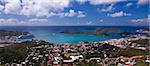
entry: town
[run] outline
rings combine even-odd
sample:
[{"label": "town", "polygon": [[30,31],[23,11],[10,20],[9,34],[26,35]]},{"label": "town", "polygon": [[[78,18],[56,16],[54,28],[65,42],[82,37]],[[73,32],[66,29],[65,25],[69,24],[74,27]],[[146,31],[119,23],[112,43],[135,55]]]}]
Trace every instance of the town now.
[{"label": "town", "polygon": [[0,0],[0,66],[150,66],[150,0]]},{"label": "town", "polygon": [[108,41],[92,42],[80,42],[76,44],[71,44],[67,43],[63,44],[58,44],[50,43],[45,41],[34,39],[30,40],[32,41],[18,42],[1,42],[0,47],[0,65],[3,66],[139,66],[143,65],[145,66],[149,66],[150,62],[149,47],[150,47],[149,43],[149,39],[148,36],[137,34],[138,35],[133,35],[129,37],[117,39],[107,40]]}]

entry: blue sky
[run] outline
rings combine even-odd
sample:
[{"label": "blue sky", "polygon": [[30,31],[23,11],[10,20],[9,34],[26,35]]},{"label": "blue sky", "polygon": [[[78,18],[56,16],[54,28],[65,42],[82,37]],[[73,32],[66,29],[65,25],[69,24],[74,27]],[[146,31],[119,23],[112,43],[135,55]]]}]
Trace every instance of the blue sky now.
[{"label": "blue sky", "polygon": [[106,26],[148,26],[150,22],[150,15],[148,18],[149,12],[149,1],[147,0],[0,0],[0,26],[38,26],[65,25],[87,25]]}]

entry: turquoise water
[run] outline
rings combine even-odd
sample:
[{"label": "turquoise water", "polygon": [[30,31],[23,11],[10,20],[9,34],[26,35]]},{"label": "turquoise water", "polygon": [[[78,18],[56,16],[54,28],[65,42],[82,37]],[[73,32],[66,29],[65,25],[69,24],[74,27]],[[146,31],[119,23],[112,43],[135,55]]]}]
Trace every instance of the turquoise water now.
[{"label": "turquoise water", "polygon": [[[35,27],[29,26],[31,27],[23,26],[24,27],[20,26],[12,26],[10,27],[0,27],[0,29],[7,30],[23,31],[25,31],[29,32],[34,35],[36,39],[44,40],[52,43],[77,43],[81,41],[94,42],[102,41],[112,39],[117,39],[122,37],[120,36],[91,36],[84,34],[65,34],[59,33],[62,31],[67,29],[80,30],[86,30],[91,31],[97,28],[113,28],[111,27],[107,27],[91,26],[73,26],[75,27],[69,26],[47,26]],[[119,30],[119,32],[124,32],[122,31],[131,32],[135,32],[136,29],[142,28],[144,27],[112,27],[114,28],[118,28]],[[29,40],[31,39],[20,39],[20,41],[24,41]]]},{"label": "turquoise water", "polygon": [[53,33],[49,33],[47,34],[37,34],[36,35],[35,34],[36,38],[45,40],[49,42],[56,43],[77,43],[81,41],[95,42],[100,41],[111,39],[118,38],[120,37],[113,37],[99,36],[91,36],[83,34],[65,34]]}]

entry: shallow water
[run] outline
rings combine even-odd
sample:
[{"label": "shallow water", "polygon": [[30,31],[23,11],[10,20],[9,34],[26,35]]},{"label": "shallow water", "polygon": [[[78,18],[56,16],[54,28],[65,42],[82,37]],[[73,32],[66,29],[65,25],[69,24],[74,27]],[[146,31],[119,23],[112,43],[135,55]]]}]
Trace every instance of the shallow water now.
[{"label": "shallow water", "polygon": [[[107,40],[111,39],[115,39],[122,38],[121,36],[91,36],[83,34],[64,34],[60,33],[61,31],[70,29],[73,30],[82,30],[91,31],[97,28],[118,28],[119,30],[118,32],[133,32],[131,33],[135,32],[135,30],[142,28],[146,28],[144,27],[132,27],[126,26],[122,27],[110,26],[8,26],[10,27],[6,26],[0,26],[0,30],[10,30],[21,31],[25,31],[29,32],[34,35],[36,39],[44,40],[52,43],[77,43],[81,41],[94,42]],[[20,39],[20,41],[24,41],[29,40],[31,39]],[[117,31],[116,33],[111,33],[113,34],[117,34]]]}]

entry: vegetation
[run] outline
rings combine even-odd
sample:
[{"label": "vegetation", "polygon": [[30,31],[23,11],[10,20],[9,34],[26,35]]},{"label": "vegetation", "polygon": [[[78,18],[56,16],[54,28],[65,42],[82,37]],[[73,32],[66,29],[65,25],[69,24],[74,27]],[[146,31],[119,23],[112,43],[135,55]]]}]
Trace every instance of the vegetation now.
[{"label": "vegetation", "polygon": [[91,53],[89,52],[85,55],[86,59],[94,58],[92,57],[97,57],[104,58],[104,56],[102,52],[95,52]]},{"label": "vegetation", "polygon": [[84,60],[80,62],[77,66],[102,66],[102,65],[95,62],[88,62]]},{"label": "vegetation", "polygon": [[120,35],[123,36],[131,35],[133,33],[127,32],[121,32]]},{"label": "vegetation", "polygon": [[[43,41],[39,41],[38,43],[34,40],[30,41],[27,41],[23,42],[20,44],[12,44],[12,45],[8,47],[0,48],[0,62],[2,62],[2,64],[9,63],[19,63],[25,60],[25,59],[30,51],[31,50],[26,48],[28,48],[42,45],[49,44],[50,44],[50,43]],[[42,48],[38,50],[40,50],[40,53],[43,53],[44,49]]]},{"label": "vegetation", "polygon": [[0,37],[5,36],[16,36],[25,35],[29,34],[29,32],[25,32],[13,31],[1,30],[0,31]]},{"label": "vegetation", "polygon": [[145,62],[141,59],[137,59],[136,62],[137,60],[137,64],[134,66],[149,66],[150,64],[150,63],[147,63]]},{"label": "vegetation", "polygon": [[15,46],[8,47],[2,48],[0,48],[0,62],[5,63],[11,63],[15,62],[16,63],[21,63],[19,62],[23,61],[23,58],[24,60],[27,55],[27,48],[22,46],[17,45]]},{"label": "vegetation", "polygon": [[86,34],[92,36],[108,36],[110,35],[106,33],[113,32],[115,32],[119,30],[115,28],[98,28],[92,31],[95,31],[93,32],[86,31],[72,30],[65,30],[59,33],[73,34]]},{"label": "vegetation", "polygon": [[118,32],[118,29],[116,28],[98,28],[95,30],[96,34],[104,34],[110,32]]},{"label": "vegetation", "polygon": [[150,39],[142,39],[133,41],[130,42],[135,43],[141,46],[148,47],[149,45]]},{"label": "vegetation", "polygon": [[124,49],[120,49],[118,50],[119,51],[111,52],[112,56],[118,57],[121,56],[128,57],[135,56],[144,55],[148,55],[149,53],[149,51],[141,50],[136,49],[132,48],[126,48]]},{"label": "vegetation", "polygon": [[[114,51],[107,51],[107,54],[109,54],[113,57],[125,56],[126,57],[136,56],[137,54],[137,56],[142,55],[149,55],[149,51],[147,50],[143,50],[127,47],[129,48],[123,48],[125,49],[120,48],[116,48],[118,49]],[[131,44],[135,44],[135,46],[139,46],[148,47],[149,45],[149,39],[141,39],[139,40],[131,41]]]}]

